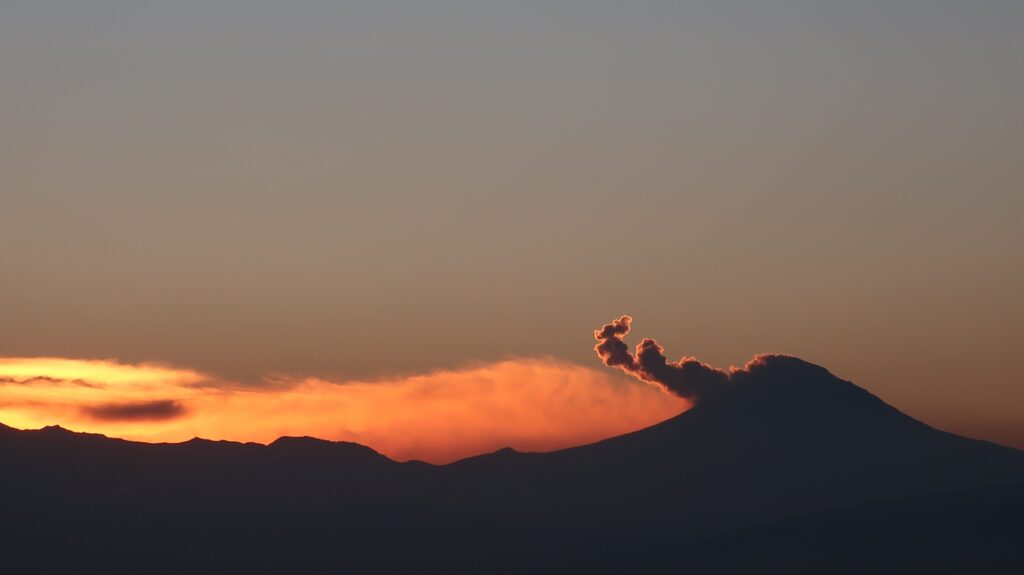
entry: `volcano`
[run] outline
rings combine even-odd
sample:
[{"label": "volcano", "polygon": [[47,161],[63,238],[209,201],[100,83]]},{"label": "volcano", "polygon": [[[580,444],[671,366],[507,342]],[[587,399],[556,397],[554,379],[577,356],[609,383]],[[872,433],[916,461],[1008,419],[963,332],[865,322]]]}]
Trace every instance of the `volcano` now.
[{"label": "volcano", "polygon": [[732,376],[728,388],[680,415],[649,428],[584,446],[548,453],[522,453],[507,449],[442,466],[394,461],[358,444],[285,437],[269,445],[195,440],[178,444],[143,444],[53,428],[31,431],[0,428],[0,506],[4,511],[0,551],[6,572],[332,572],[751,572],[1024,572],[1024,452],[932,429],[819,366],[789,356],[764,356]]}]

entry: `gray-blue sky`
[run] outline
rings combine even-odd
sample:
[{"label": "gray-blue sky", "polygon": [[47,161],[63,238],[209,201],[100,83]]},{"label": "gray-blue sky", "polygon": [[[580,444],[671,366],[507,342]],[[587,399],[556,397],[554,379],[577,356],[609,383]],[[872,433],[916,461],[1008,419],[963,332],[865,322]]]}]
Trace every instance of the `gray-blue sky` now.
[{"label": "gray-blue sky", "polygon": [[693,354],[714,364],[741,363],[755,352],[788,352],[825,365],[932,423],[1024,445],[1024,395],[1015,362],[1022,340],[1024,173],[1024,3],[995,1],[759,2],[4,2],[0,9],[0,254],[5,272],[0,310],[0,354],[159,360],[243,378],[269,372],[357,375],[420,370],[512,355],[550,354],[592,364],[591,330],[623,312],[636,317],[636,334],[657,337],[670,354]]}]

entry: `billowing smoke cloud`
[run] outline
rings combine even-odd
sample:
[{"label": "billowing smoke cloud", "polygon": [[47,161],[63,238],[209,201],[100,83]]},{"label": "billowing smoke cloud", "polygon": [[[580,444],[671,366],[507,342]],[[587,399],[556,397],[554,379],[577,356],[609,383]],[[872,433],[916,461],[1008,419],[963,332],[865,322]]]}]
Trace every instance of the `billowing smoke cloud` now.
[{"label": "billowing smoke cloud", "polygon": [[675,362],[669,362],[664,353],[664,348],[652,339],[645,338],[637,345],[635,354],[631,353],[623,338],[630,332],[632,317],[624,315],[593,333],[598,342],[594,349],[605,365],[618,368],[646,382],[659,385],[676,395],[694,402],[706,399],[722,391],[729,382],[730,376],[725,372],[698,361],[691,357],[684,357]]}]

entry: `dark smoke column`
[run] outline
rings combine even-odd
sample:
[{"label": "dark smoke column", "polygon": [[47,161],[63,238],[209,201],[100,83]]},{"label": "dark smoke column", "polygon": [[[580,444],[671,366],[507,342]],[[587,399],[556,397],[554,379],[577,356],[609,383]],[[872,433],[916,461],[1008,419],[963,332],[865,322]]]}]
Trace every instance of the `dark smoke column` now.
[{"label": "dark smoke column", "polygon": [[716,394],[725,388],[730,380],[729,374],[689,357],[685,357],[676,362],[669,362],[664,354],[664,348],[654,340],[645,338],[637,345],[635,356],[624,341],[631,328],[632,317],[624,315],[594,332],[595,337],[598,342],[594,349],[605,365],[618,368],[645,382],[656,384],[673,393],[696,403]]}]

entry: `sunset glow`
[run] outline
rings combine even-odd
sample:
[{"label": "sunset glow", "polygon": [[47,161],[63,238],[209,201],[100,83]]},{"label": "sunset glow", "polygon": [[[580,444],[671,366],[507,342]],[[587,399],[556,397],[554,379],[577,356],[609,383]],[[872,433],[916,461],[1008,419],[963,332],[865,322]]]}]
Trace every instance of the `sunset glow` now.
[{"label": "sunset glow", "polygon": [[440,463],[509,446],[524,451],[547,451],[591,442],[651,425],[683,411],[688,403],[657,388],[619,376],[553,359],[519,359],[376,381],[331,381],[316,378],[276,379],[258,387],[218,381],[196,371],[153,365],[53,358],[0,358],[0,382],[4,392],[0,407],[0,421],[17,428],[35,428],[56,424],[78,431],[151,442],[175,442],[197,437],[268,443],[281,436],[306,436],[360,442],[398,460],[417,459]]}]

